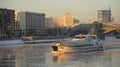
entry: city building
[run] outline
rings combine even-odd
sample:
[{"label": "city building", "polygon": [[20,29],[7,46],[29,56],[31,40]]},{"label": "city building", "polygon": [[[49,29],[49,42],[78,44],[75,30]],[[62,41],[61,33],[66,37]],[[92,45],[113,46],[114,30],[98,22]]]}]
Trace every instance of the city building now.
[{"label": "city building", "polygon": [[0,8],[0,37],[4,37],[2,36],[7,37],[11,37],[13,35],[14,31],[15,15],[15,10],[3,8]]},{"label": "city building", "polygon": [[66,26],[64,22],[63,18],[56,18],[48,17],[50,18],[46,18],[46,28],[55,28],[60,27],[61,28]]},{"label": "city building", "polygon": [[92,24],[94,22],[91,20],[87,20],[86,19],[85,24]]},{"label": "city building", "polygon": [[79,20],[78,19],[74,19],[74,21],[73,25],[74,23],[73,27],[78,25],[81,24]]},{"label": "city building", "polygon": [[107,23],[111,22],[111,10],[110,9],[108,10],[98,10],[98,21],[102,23]]},{"label": "city building", "polygon": [[20,23],[18,21],[18,13],[19,12],[15,11],[15,23],[14,34],[15,36],[19,36],[20,30]]},{"label": "city building", "polygon": [[45,26],[48,30],[49,27],[49,29],[56,28],[57,27],[57,23],[54,22],[54,18],[50,17],[46,17],[45,22]]},{"label": "city building", "polygon": [[18,21],[20,24],[20,28],[22,36],[23,35],[37,35],[35,36],[41,35],[45,33],[45,14],[44,13],[40,13],[32,12],[24,11],[26,12],[19,12],[18,15]]},{"label": "city building", "polygon": [[[46,27],[51,28],[60,27],[61,28],[65,27],[69,27],[69,28],[74,26],[76,24],[74,23],[79,23],[79,20],[75,20],[74,15],[71,13],[68,13],[64,14],[64,16],[60,18],[51,18],[51,17],[46,19]],[[52,26],[54,27],[51,27]]]},{"label": "city building", "polygon": [[66,26],[64,21],[63,18],[53,18],[54,23],[58,26],[56,27],[65,27]]},{"label": "city building", "polygon": [[66,13],[66,15],[65,13],[63,17],[64,21],[64,25],[67,27],[73,27],[74,26],[74,22],[75,18],[74,19],[74,14],[70,13]]}]

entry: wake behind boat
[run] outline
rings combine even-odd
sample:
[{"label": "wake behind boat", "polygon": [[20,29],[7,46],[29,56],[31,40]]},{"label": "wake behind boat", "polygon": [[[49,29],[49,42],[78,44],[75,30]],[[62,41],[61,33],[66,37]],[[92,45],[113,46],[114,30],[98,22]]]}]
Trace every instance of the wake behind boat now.
[{"label": "wake behind boat", "polygon": [[85,35],[83,35],[79,34],[81,35],[76,35],[73,39],[69,41],[65,41],[57,42],[53,43],[52,48],[53,49],[52,52],[54,53],[58,52],[56,53],[63,52],[63,53],[66,52],[85,52],[94,51],[98,51],[103,50],[103,46],[101,44],[100,40],[96,38],[98,37],[95,35],[89,35],[91,34]]}]

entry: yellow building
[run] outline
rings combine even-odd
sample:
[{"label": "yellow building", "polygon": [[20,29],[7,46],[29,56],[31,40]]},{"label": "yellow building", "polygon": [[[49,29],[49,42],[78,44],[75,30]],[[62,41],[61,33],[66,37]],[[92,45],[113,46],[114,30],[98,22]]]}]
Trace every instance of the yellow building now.
[{"label": "yellow building", "polygon": [[64,27],[65,25],[63,18],[55,18],[53,19],[54,23],[56,23],[58,27]]},{"label": "yellow building", "polygon": [[58,25],[56,26],[63,27],[73,27],[74,25],[74,15],[71,13],[68,13],[64,14],[65,15],[61,18],[54,18],[53,21]]},{"label": "yellow building", "polygon": [[73,27],[74,25],[75,19],[74,18],[74,14],[70,13],[66,13],[65,15],[64,13],[64,16],[60,18],[46,18],[46,27],[49,28],[63,27]]},{"label": "yellow building", "polygon": [[66,15],[65,13],[63,17],[65,25],[67,27],[73,27],[74,25],[74,15],[71,13],[66,13]]}]

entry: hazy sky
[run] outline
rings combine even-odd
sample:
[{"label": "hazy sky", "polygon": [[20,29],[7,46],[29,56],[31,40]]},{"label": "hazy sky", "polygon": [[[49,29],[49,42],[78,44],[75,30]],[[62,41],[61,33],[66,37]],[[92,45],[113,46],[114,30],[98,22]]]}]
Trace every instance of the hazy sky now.
[{"label": "hazy sky", "polygon": [[2,8],[6,8],[13,9],[19,11],[27,11],[38,12],[47,14],[45,15],[49,17],[51,17],[49,16],[56,17],[62,17],[65,13],[72,12],[74,13],[76,18],[80,20],[82,22],[86,20],[97,20],[97,10],[104,9],[109,9],[109,5],[110,3],[112,14],[112,16],[116,19],[114,20],[118,23],[120,23],[120,0],[0,0],[0,7]]}]

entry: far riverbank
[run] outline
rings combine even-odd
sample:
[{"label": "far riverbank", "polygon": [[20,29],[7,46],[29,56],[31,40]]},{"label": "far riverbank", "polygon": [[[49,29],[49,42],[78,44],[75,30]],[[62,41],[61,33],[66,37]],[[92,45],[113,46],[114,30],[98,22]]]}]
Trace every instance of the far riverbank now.
[{"label": "far riverbank", "polygon": [[[74,37],[66,36],[32,36],[33,38],[33,40],[40,40],[53,39],[61,39],[68,38],[72,38]],[[20,37],[13,37],[9,38],[0,38],[0,40],[18,40],[22,38]]]}]

